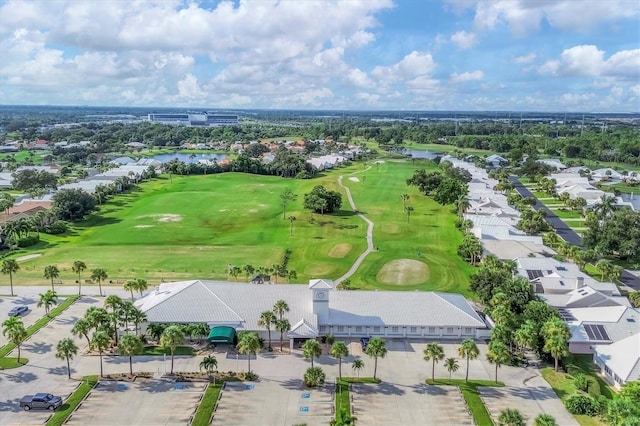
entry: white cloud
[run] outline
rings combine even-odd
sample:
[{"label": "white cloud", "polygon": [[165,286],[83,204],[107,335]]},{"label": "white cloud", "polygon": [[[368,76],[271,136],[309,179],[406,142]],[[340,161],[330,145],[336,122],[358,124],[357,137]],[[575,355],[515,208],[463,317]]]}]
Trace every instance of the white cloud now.
[{"label": "white cloud", "polygon": [[401,79],[405,79],[421,75],[429,74],[437,67],[431,55],[432,54],[413,51],[407,55],[399,62],[390,66],[377,66],[372,70],[371,74],[376,77],[382,80],[393,81]]},{"label": "white cloud", "polygon": [[451,36],[451,41],[458,46],[459,49],[465,50],[470,48],[474,46],[477,42],[476,35],[465,31],[459,31]]},{"label": "white cloud", "polygon": [[625,80],[637,80],[640,76],[640,49],[619,51],[605,60],[605,52],[592,45],[580,45],[564,50],[558,59],[548,61],[538,68],[539,73],[565,77],[579,77],[583,76],[594,77],[610,77]]},{"label": "white cloud", "polygon": [[480,70],[476,70],[471,72],[455,73],[451,74],[450,81],[455,84],[458,83],[462,83],[474,81],[479,81],[483,79],[485,74]]},{"label": "white cloud", "polygon": [[374,84],[367,74],[358,68],[353,68],[355,69],[350,70],[345,77],[346,81],[353,86],[359,88],[371,88]]},{"label": "white cloud", "polygon": [[533,62],[536,58],[536,53],[529,53],[531,54],[519,56],[514,58],[514,62],[517,64],[528,64]]}]

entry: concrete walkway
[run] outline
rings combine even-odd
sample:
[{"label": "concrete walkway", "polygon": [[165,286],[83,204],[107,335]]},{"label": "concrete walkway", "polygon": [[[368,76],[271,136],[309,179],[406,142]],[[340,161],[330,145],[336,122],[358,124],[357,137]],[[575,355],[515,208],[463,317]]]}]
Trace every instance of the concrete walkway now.
[{"label": "concrete walkway", "polygon": [[367,232],[366,236],[367,242],[367,248],[356,260],[349,270],[343,275],[334,281],[336,285],[354,275],[357,270],[365,258],[374,250],[373,241],[373,233],[374,223],[366,217],[363,213],[359,212],[354,202],[349,188],[342,183],[343,176],[339,176],[338,181],[338,185],[345,190],[350,205],[354,212],[363,220],[367,223]]}]

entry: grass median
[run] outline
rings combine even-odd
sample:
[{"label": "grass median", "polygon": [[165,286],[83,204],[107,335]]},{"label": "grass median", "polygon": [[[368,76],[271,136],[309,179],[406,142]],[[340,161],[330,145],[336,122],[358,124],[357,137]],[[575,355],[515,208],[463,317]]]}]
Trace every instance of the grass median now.
[{"label": "grass median", "polygon": [[60,426],[64,424],[77,407],[95,386],[98,382],[98,375],[84,376],[83,381],[78,387],[52,417],[46,422],[46,426]]},{"label": "grass median", "polygon": [[[27,333],[27,339],[31,336],[36,332],[45,326],[57,316],[61,314],[64,311],[78,299],[78,296],[69,296],[60,304],[50,311],[49,316],[46,315],[37,321],[31,326],[26,329]],[[0,350],[0,358],[4,357],[17,347],[14,344],[9,342],[3,346]],[[23,359],[21,357],[21,362]]]},{"label": "grass median", "polygon": [[427,379],[426,383],[430,385],[442,385],[455,386],[459,388],[477,426],[493,426],[493,422],[481,398],[477,388],[480,387],[502,387],[505,385],[501,382],[481,380],[470,380],[467,382],[461,379],[439,379],[435,380]]}]

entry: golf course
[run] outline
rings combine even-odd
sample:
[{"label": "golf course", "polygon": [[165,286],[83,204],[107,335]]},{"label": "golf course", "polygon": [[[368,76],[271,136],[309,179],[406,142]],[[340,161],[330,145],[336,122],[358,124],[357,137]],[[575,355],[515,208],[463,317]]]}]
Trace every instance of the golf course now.
[{"label": "golf course", "polygon": [[[472,270],[455,253],[462,236],[454,226],[455,218],[450,206],[442,207],[405,183],[416,168],[436,168],[431,162],[388,159],[369,164],[359,163],[327,172],[315,179],[302,180],[235,173],[199,176],[165,176],[141,184],[130,192],[115,197],[85,221],[74,225],[67,234],[56,236],[42,234],[40,244],[16,254],[21,269],[13,276],[16,284],[47,284],[42,272],[47,265],[56,265],[60,271],[59,281],[72,285],[78,277],[71,270],[74,260],[82,260],[88,266],[80,278],[88,279],[93,268],[105,268],[109,276],[105,283],[117,285],[130,278],[145,278],[151,286],[163,281],[200,278],[246,281],[247,276],[228,277],[229,265],[270,266],[281,263],[286,249],[292,250],[287,269],[297,271],[295,282],[306,282],[311,278],[337,278],[347,271],[367,246],[366,234],[367,224],[350,209],[345,192],[338,184],[338,177],[343,175],[343,184],[349,188],[358,210],[374,223],[373,242],[376,249],[366,257],[351,279],[352,287],[369,289],[450,291],[469,295],[468,278]],[[303,208],[304,195],[317,185],[341,192],[343,199],[341,210],[333,214],[312,214]],[[288,204],[284,218],[280,193],[290,188],[298,199]],[[414,209],[409,219],[404,209],[404,203]],[[406,192],[410,199],[403,201],[401,197]],[[278,278],[278,283],[287,283],[286,278]]]}]

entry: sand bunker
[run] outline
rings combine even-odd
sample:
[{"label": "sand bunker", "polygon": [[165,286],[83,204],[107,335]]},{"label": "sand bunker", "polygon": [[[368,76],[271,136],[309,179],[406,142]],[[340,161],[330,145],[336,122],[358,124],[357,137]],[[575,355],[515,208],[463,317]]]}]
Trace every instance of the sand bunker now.
[{"label": "sand bunker", "polygon": [[333,246],[328,253],[328,256],[334,258],[342,258],[344,257],[351,251],[352,245],[348,243],[341,243]]},{"label": "sand bunker", "polygon": [[377,160],[373,162],[375,163],[373,164],[382,164],[386,162],[383,160]]},{"label": "sand bunker", "polygon": [[150,228],[154,226],[155,225],[139,225],[135,226],[135,228]]},{"label": "sand bunker", "polygon": [[359,178],[355,177],[349,177],[349,180],[353,182],[360,182]]},{"label": "sand bunker", "polygon": [[382,283],[396,285],[415,285],[425,282],[429,277],[429,270],[427,264],[420,261],[409,259],[399,259],[388,262],[384,265],[377,275],[377,280]]},{"label": "sand bunker", "polygon": [[35,253],[37,254],[32,254],[19,257],[18,256],[15,260],[18,262],[21,262],[35,258],[36,258],[42,255],[41,253]]},{"label": "sand bunker", "polygon": [[159,215],[155,215],[158,217],[158,221],[161,222],[177,222],[182,221],[182,216],[177,214],[161,214]]}]

